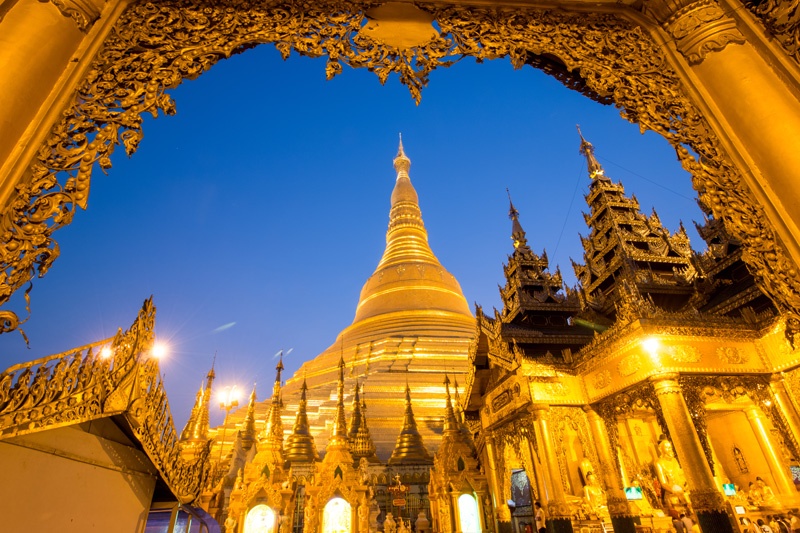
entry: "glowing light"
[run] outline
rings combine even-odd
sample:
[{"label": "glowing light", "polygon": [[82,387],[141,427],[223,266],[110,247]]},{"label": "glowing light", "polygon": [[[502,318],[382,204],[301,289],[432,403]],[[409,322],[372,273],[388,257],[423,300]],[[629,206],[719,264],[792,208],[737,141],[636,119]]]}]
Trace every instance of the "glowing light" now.
[{"label": "glowing light", "polygon": [[351,505],[342,498],[337,497],[330,500],[326,505],[323,512],[323,533],[345,533],[351,531]]},{"label": "glowing light", "polygon": [[103,359],[109,359],[113,354],[112,350],[109,346],[105,346],[101,349],[100,353],[100,357]]},{"label": "glowing light", "polygon": [[471,494],[461,494],[458,499],[458,504],[461,529],[464,533],[479,533],[481,529],[480,526],[480,521],[476,499]]},{"label": "glowing light", "polygon": [[168,351],[168,347],[163,343],[158,342],[153,345],[151,351],[151,355],[155,358],[160,359],[167,355]]},{"label": "glowing light", "polygon": [[239,402],[239,390],[237,386],[233,385],[224,388],[218,395],[218,399],[220,404],[220,408],[227,411],[238,406]]},{"label": "glowing light", "polygon": [[649,353],[652,358],[656,358],[660,347],[660,343],[658,339],[654,337],[647,337],[642,343],[643,348]]},{"label": "glowing light", "polygon": [[274,525],[276,520],[275,512],[271,508],[264,504],[260,504],[255,506],[247,513],[247,517],[244,524],[244,533],[266,533],[272,531]]}]

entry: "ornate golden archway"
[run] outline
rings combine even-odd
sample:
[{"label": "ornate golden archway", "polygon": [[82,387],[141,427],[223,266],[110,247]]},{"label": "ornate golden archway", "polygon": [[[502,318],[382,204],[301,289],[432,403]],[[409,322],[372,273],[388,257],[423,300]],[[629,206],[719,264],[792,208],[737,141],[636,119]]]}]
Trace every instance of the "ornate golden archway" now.
[{"label": "ornate golden archway", "polygon": [[[800,154],[791,153],[791,136],[778,146],[770,140],[784,132],[800,135],[800,69],[789,53],[768,42],[764,27],[735,0],[644,0],[643,4],[607,3],[471,3],[323,1],[190,1],[128,2],[91,0],[52,0],[54,5],[34,6],[34,0],[7,0],[0,5],[0,28],[20,36],[20,51],[31,37],[23,25],[42,21],[42,9],[58,10],[72,18],[56,21],[56,45],[74,44],[74,54],[66,59],[49,44],[41,54],[41,64],[26,65],[11,51],[5,52],[9,64],[30,72],[52,63],[63,69],[38,108],[19,111],[0,108],[0,119],[30,120],[10,145],[0,143],[0,157],[4,157],[2,188],[0,306],[36,275],[43,276],[59,254],[53,231],[71,222],[77,207],[85,208],[94,164],[107,171],[111,154],[120,143],[131,156],[142,137],[142,114],[174,114],[174,105],[166,91],[205,72],[219,60],[260,44],[271,43],[287,58],[291,52],[327,58],[327,77],[338,75],[343,64],[371,69],[382,81],[396,73],[418,101],[431,71],[469,55],[480,60],[508,57],[516,67],[534,65],[595,100],[619,106],[623,117],[667,138],[690,173],[702,204],[745,246],[745,260],[763,289],[782,310],[800,314],[800,231],[800,214],[790,210],[800,190],[783,171],[800,169]],[[750,131],[751,118],[738,117],[737,98],[766,130]],[[12,311],[0,311],[3,332],[15,329],[19,320]],[[766,103],[747,100],[768,89],[782,98]],[[779,127],[761,120],[772,112],[787,122]],[[6,81],[6,93],[23,90],[13,81]],[[747,83],[735,74],[747,69]],[[773,15],[780,6],[762,8]]]}]

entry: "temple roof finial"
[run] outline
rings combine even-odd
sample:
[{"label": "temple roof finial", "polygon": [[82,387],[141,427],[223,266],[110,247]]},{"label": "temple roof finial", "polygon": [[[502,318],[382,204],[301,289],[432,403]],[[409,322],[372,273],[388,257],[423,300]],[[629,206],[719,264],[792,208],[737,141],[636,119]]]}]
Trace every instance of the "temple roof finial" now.
[{"label": "temple roof finial", "polygon": [[593,145],[584,138],[580,129],[579,125],[576,125],[581,141],[579,152],[585,156],[587,160],[588,171],[589,175],[592,180],[605,177],[603,168],[595,158]]},{"label": "temple roof finial", "polygon": [[344,408],[344,372],[345,364],[342,351],[340,355],[339,369],[339,373],[337,385],[337,398],[336,413],[329,443],[329,447],[333,445],[344,446],[349,446],[347,426]]},{"label": "temple roof finial", "polygon": [[257,398],[256,389],[256,384],[255,382],[250,396],[242,432],[242,444],[244,449],[249,450],[256,439],[255,418],[255,410]]},{"label": "temple roof finial", "polygon": [[511,238],[514,244],[515,251],[518,251],[524,254],[531,253],[531,251],[527,243],[526,233],[521,226],[518,217],[519,217],[519,213],[512,202],[509,189],[506,188],[509,200],[509,217],[512,221],[512,231]]},{"label": "temple roof finial", "polygon": [[394,167],[398,175],[398,180],[404,173],[407,177],[408,170],[409,171],[411,162],[405,153],[402,141],[402,134],[400,134],[399,140],[398,153],[393,161]]}]

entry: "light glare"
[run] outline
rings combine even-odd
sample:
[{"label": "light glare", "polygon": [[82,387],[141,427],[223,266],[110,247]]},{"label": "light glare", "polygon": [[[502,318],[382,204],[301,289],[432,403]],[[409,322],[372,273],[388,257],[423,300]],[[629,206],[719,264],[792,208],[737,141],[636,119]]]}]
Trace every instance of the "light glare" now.
[{"label": "light glare", "polygon": [[655,359],[657,357],[659,348],[660,348],[660,343],[658,339],[654,337],[650,337],[646,339],[642,342],[643,349],[648,352],[651,357]]},{"label": "light glare", "polygon": [[165,356],[168,352],[167,346],[163,343],[158,342],[153,345],[151,352],[151,355],[155,358],[160,359]]},{"label": "light glare", "polygon": [[112,350],[109,346],[105,346],[101,349],[100,353],[100,357],[103,359],[109,359],[112,355],[113,354]]}]

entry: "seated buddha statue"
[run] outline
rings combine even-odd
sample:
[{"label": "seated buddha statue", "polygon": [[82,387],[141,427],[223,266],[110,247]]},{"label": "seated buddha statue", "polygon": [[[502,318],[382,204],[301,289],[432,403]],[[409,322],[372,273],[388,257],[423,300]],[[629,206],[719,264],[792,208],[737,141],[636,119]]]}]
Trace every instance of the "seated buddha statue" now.
[{"label": "seated buddha statue", "polygon": [[767,507],[776,507],[780,505],[772,489],[765,482],[761,477],[756,477],[756,481],[755,484],[761,494],[762,500],[760,505]]},{"label": "seated buddha statue", "polygon": [[685,489],[686,483],[686,479],[683,471],[675,456],[673,445],[668,439],[662,438],[658,444],[659,457],[654,463],[655,468],[658,480],[664,493],[665,504],[668,501],[673,504],[680,503],[686,503]]},{"label": "seated buddha statue", "polygon": [[586,476],[587,483],[584,487],[584,498],[591,512],[596,513],[605,509],[607,505],[607,499],[606,494],[597,478],[593,473],[589,472]]}]

